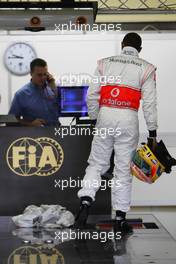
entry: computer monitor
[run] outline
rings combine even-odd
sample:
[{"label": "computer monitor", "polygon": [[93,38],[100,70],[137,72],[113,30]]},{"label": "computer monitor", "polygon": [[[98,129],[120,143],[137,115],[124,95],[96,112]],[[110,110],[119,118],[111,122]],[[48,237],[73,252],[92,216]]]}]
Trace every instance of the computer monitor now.
[{"label": "computer monitor", "polygon": [[81,117],[88,116],[88,113],[86,101],[86,97],[88,88],[88,86],[61,86],[63,87],[58,87],[60,96],[60,115],[63,117]]}]

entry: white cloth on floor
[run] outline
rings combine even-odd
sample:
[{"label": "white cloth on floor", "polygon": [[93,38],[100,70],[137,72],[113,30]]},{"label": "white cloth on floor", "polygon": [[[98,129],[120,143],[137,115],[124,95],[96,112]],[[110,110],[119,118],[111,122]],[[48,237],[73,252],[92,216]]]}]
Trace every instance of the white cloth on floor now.
[{"label": "white cloth on floor", "polygon": [[54,228],[58,227],[59,228],[68,227],[74,224],[74,215],[64,207],[63,207],[59,205],[41,205],[40,207],[33,205],[29,205],[31,206],[26,207],[23,213],[23,214],[12,217],[13,222],[19,227],[34,227],[38,226],[50,228]]}]

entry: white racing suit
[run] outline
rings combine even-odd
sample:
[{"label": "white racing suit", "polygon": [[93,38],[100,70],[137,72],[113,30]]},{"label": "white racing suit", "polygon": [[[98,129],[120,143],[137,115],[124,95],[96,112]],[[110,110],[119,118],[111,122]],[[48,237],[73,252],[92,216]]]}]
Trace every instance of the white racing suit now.
[{"label": "white racing suit", "polygon": [[[101,185],[101,177],[108,169],[110,165],[110,159],[113,148],[115,152],[114,163],[115,165],[113,182],[111,182],[112,208],[115,210],[119,210],[126,212],[130,209],[132,182],[132,177],[130,171],[130,164],[133,152],[137,146],[139,137],[138,116],[138,110],[141,98],[143,101],[143,110],[148,130],[157,130],[157,124],[156,87],[155,74],[156,68],[151,64],[144,60],[138,57],[138,53],[136,49],[132,47],[124,47],[120,55],[106,58],[99,61],[95,74],[96,78],[101,78],[101,82],[93,81],[88,90],[87,101],[89,115],[91,119],[97,119],[96,127],[99,131],[106,128],[106,137],[102,137],[100,133],[96,133],[92,142],[91,152],[88,161],[89,165],[86,170],[86,174],[83,180],[82,189],[79,190],[78,197],[88,196],[95,200],[95,195]],[[102,76],[104,76],[106,83],[102,81]],[[117,81],[113,80],[117,77]]]}]

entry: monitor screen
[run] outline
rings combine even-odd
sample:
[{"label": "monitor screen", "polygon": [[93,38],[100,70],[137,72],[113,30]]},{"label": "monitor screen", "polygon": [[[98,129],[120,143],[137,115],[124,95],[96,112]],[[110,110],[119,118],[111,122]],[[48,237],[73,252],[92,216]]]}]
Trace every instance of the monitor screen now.
[{"label": "monitor screen", "polygon": [[66,86],[64,87],[58,87],[61,100],[60,102],[60,106],[61,116],[73,117],[83,117],[88,115],[86,100],[87,90],[88,90],[88,86]]}]

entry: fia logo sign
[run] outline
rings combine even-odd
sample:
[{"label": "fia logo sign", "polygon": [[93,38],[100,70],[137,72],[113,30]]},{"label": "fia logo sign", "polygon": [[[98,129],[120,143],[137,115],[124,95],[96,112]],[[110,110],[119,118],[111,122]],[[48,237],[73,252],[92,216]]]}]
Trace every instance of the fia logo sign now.
[{"label": "fia logo sign", "polygon": [[35,175],[40,176],[49,176],[59,170],[63,163],[64,157],[63,149],[58,142],[52,139],[47,137],[43,137],[35,139],[28,137],[23,137],[25,138],[20,138],[14,141],[9,147],[7,151],[6,156],[7,163],[10,169],[16,174],[20,176],[31,176]]},{"label": "fia logo sign", "polygon": [[64,264],[65,262],[63,255],[55,248],[48,248],[43,246],[39,247],[25,246],[27,247],[21,247],[17,249],[12,252],[8,259],[8,264]]}]

